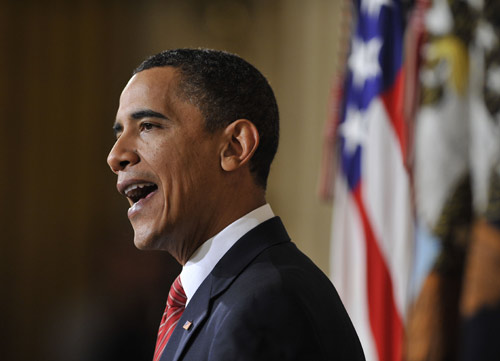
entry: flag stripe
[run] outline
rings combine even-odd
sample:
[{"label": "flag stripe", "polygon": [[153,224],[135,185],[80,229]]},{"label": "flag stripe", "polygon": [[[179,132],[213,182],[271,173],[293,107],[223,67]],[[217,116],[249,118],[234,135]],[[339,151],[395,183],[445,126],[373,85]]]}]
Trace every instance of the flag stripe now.
[{"label": "flag stripe", "polygon": [[391,277],[387,266],[378,245],[380,244],[376,239],[370,222],[367,216],[361,192],[362,182],[353,192],[360,215],[365,235],[366,247],[367,277],[368,300],[370,324],[376,344],[379,360],[390,361],[400,360],[402,349],[402,336],[403,330],[402,321],[398,313],[394,299],[392,283]]},{"label": "flag stripe", "polygon": [[380,99],[375,99],[367,111],[366,115],[370,120],[368,132],[369,136],[364,146],[364,156],[362,161],[363,177],[362,197],[364,201],[365,209],[380,250],[388,268],[393,284],[394,296],[398,310],[403,320],[407,302],[407,284],[411,261],[411,248],[413,233],[413,214],[411,206],[410,178],[404,165],[400,146],[383,103]]},{"label": "flag stripe", "polygon": [[366,244],[363,233],[362,224],[358,208],[353,198],[348,191],[348,185],[345,179],[339,177],[335,184],[335,204],[332,231],[332,244],[330,256],[332,271],[332,280],[353,322],[361,342],[367,361],[377,361],[377,352],[370,326],[367,299],[367,289]]},{"label": "flag stripe", "polygon": [[405,80],[404,71],[401,69],[398,73],[395,80],[394,86],[386,91],[381,96],[390,120],[400,145],[403,163],[406,165],[406,161],[408,156],[407,135],[406,125],[403,116],[404,113],[402,107],[404,103],[403,97],[404,93],[403,89]]}]

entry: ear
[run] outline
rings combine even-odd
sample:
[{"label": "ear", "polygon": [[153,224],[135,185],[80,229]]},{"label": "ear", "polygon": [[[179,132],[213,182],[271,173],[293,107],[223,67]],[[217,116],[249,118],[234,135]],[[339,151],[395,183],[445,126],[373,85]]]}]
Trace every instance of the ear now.
[{"label": "ear", "polygon": [[239,119],[228,125],[224,130],[223,135],[224,142],[221,154],[221,166],[226,171],[232,171],[237,169],[250,161],[258,146],[259,142],[259,134],[255,125],[250,121],[246,119]]}]

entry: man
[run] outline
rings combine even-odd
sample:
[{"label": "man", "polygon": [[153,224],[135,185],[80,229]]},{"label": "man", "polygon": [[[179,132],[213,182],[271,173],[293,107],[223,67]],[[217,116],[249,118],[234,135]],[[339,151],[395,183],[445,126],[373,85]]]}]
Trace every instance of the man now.
[{"label": "man", "polygon": [[277,150],[279,130],[278,110],[272,89],[259,71],[238,56],[219,51],[196,49],[180,49],[162,52],[147,59],[138,67],[122,93],[115,123],[116,141],[107,161],[118,177],[117,189],[130,200],[128,215],[134,229],[134,243],[140,249],[167,250],[184,268],[172,286],[161,323],[153,360],[365,360],[355,331],[333,286],[327,278],[290,240],[280,220],[265,201],[266,182],[272,160]]}]

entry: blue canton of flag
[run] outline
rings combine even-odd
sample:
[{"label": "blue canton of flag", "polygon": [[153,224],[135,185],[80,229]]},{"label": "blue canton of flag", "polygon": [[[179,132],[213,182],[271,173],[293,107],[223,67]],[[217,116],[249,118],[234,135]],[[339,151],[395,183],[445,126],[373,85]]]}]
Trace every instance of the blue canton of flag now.
[{"label": "blue canton of flag", "polygon": [[356,4],[358,19],[351,47],[351,53],[348,60],[348,66],[345,85],[345,96],[341,116],[340,129],[342,153],[342,169],[346,175],[350,188],[354,189],[360,180],[361,174],[361,162],[362,147],[366,134],[366,119],[364,115],[373,99],[391,87],[402,64],[402,40],[401,3],[396,0],[357,0]]}]

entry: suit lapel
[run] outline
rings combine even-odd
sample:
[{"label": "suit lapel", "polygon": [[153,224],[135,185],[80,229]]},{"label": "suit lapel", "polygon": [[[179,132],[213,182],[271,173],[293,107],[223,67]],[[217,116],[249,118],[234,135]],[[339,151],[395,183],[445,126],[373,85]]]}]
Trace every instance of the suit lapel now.
[{"label": "suit lapel", "polygon": [[[271,246],[289,241],[290,239],[279,217],[274,217],[256,227],[240,238],[236,243],[222,258],[203,282],[193,296],[180,319],[167,344],[160,360],[163,361],[177,361],[181,356],[191,336],[194,335],[197,329],[202,326],[209,313],[212,299],[226,290],[237,277],[248,265],[255,258],[263,251]],[[191,323],[187,329],[183,328],[187,321]]]}]

